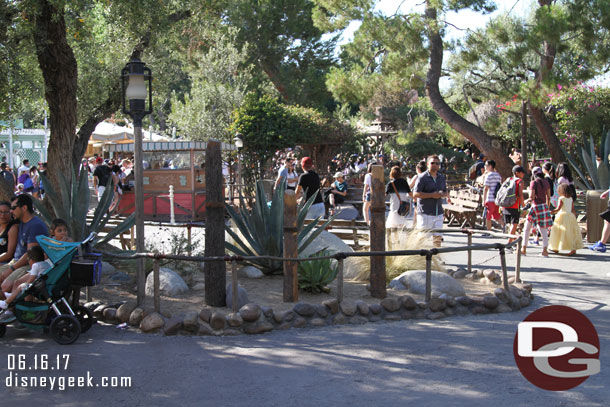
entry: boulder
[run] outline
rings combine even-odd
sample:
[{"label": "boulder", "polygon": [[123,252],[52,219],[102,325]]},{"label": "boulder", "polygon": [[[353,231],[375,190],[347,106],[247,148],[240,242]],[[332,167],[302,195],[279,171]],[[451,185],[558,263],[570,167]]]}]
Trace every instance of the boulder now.
[{"label": "boulder", "polygon": [[427,317],[428,319],[435,320],[441,319],[447,316],[446,315],[444,312],[433,312],[427,315]]},{"label": "boulder", "polygon": [[[337,236],[324,230],[303,252],[298,255],[301,257],[307,257],[320,250],[325,249],[329,250],[331,253],[348,252],[353,252],[353,249],[350,247]],[[360,268],[354,258],[348,258],[344,260],[344,279],[352,279],[359,274]],[[333,260],[333,264],[337,261]]]},{"label": "boulder", "polygon": [[183,328],[191,332],[197,332],[199,328],[199,315],[195,312],[190,312],[185,315],[183,319]]},{"label": "boulder", "polygon": [[326,318],[327,317],[329,313],[328,309],[323,305],[319,304],[315,306],[315,307],[317,315],[322,318]]},{"label": "boulder", "polygon": [[339,310],[339,304],[337,299],[330,299],[322,302],[322,306],[323,305],[327,308],[328,308],[331,313],[332,314],[336,314]]},{"label": "boulder", "polygon": [[376,315],[380,314],[383,310],[383,308],[381,305],[374,303],[369,305],[369,310],[370,310],[372,314]]},{"label": "boulder", "polygon": [[293,327],[296,328],[302,328],[307,326],[307,321],[305,318],[301,317],[296,317],[293,323]]},{"label": "boulder", "polygon": [[128,282],[132,279],[127,273],[121,272],[114,272],[109,278],[110,281],[117,283],[123,283]]},{"label": "boulder", "polygon": [[117,309],[113,307],[108,307],[104,309],[102,315],[104,320],[109,321],[114,321],[116,317],[116,313]]},{"label": "boulder", "polygon": [[312,304],[300,302],[294,306],[293,311],[299,315],[303,316],[304,317],[311,317],[315,315],[316,311],[315,307]]},{"label": "boulder", "polygon": [[390,312],[394,312],[399,310],[400,308],[400,302],[397,298],[391,297],[383,299],[380,303],[380,304],[386,311]]},{"label": "boulder", "polygon": [[210,318],[209,325],[215,330],[220,330],[225,328],[226,321],[225,316],[223,313],[219,312],[213,312]]},{"label": "boulder", "polygon": [[252,322],[257,321],[260,317],[262,313],[261,308],[257,304],[253,303],[249,303],[240,308],[239,312],[244,321],[248,322]]},{"label": "boulder", "polygon": [[368,316],[369,312],[369,307],[367,303],[361,300],[359,300],[355,302],[359,313],[364,316]]},{"label": "boulder", "polygon": [[165,323],[163,328],[164,334],[168,336],[177,334],[179,330],[183,327],[183,317],[181,316],[177,316],[171,318]]},{"label": "boulder", "polygon": [[128,322],[131,314],[134,309],[136,308],[137,304],[133,302],[126,302],[119,307],[116,312],[116,318],[120,323]]},{"label": "boulder", "polygon": [[[464,289],[458,281],[445,273],[436,271],[431,271],[431,277],[432,291],[446,294],[455,297],[466,295]],[[426,290],[426,270],[411,270],[401,274],[398,278],[405,287],[407,287],[409,292],[417,294],[425,294]]]},{"label": "boulder", "polygon": [[[243,287],[238,284],[238,307],[240,308],[249,303],[248,295],[246,291]],[[233,295],[232,287],[232,283],[228,283],[226,290],[226,304],[228,308],[232,307]]]},{"label": "boulder", "polygon": [[356,315],[356,316],[351,317],[349,320],[349,324],[358,325],[365,324],[369,322],[367,318],[363,316]]},{"label": "boulder", "polygon": [[341,311],[347,316],[354,316],[357,310],[356,304],[352,301],[342,301],[340,305]]},{"label": "boulder", "polygon": [[211,326],[208,323],[204,322],[200,322],[199,324],[198,335],[213,335],[213,330]]},{"label": "boulder", "polygon": [[497,273],[492,269],[487,269],[483,271],[484,275],[488,280],[492,281],[496,279],[497,275]]},{"label": "boulder", "polygon": [[497,297],[493,296],[485,296],[484,299],[484,306],[488,309],[492,310],[496,308],[499,304],[499,301]]},{"label": "boulder", "polygon": [[205,289],[205,283],[203,282],[198,282],[194,284],[191,289],[194,291],[201,291]]},{"label": "boulder", "polygon": [[[434,313],[440,312],[444,310],[445,309],[447,305],[447,301],[445,299],[441,298],[431,298],[429,305],[430,310]],[[435,318],[431,318],[429,319],[433,319]]]},{"label": "boulder", "polygon": [[226,316],[229,326],[234,327],[238,327],[242,325],[243,323],[243,319],[239,313],[232,313]]},{"label": "boulder", "polygon": [[116,268],[111,264],[107,262],[102,262],[102,275],[110,275],[116,272]]},{"label": "boulder", "polygon": [[165,321],[162,316],[158,313],[154,312],[144,317],[140,324],[140,329],[144,332],[150,332],[159,329],[163,327],[165,323]]},{"label": "boulder", "polygon": [[263,278],[264,276],[263,272],[257,268],[253,266],[247,266],[243,267],[237,271],[239,277],[243,278],[247,278],[256,279]]},{"label": "boulder", "polygon": [[310,323],[312,327],[321,327],[326,325],[326,323],[324,319],[320,318],[314,318],[312,319],[311,319]]},{"label": "boulder", "polygon": [[244,329],[244,333],[249,334],[259,334],[273,330],[273,326],[270,322],[264,321],[252,325],[246,326]]},{"label": "boulder", "polygon": [[405,295],[400,297],[399,298],[402,306],[408,310],[413,310],[417,308],[417,303],[411,296]]},{"label": "boulder", "polygon": [[344,315],[341,313],[337,314],[333,317],[333,323],[334,325],[338,325],[345,324],[347,321],[345,315]]},{"label": "boulder", "polygon": [[359,216],[359,212],[353,205],[349,204],[338,204],[336,210],[336,219],[347,220],[351,220],[355,219]]},{"label": "boulder", "polygon": [[201,320],[207,323],[209,323],[211,316],[214,311],[214,309],[210,307],[206,306],[200,311],[199,316],[200,319],[201,317]]},{"label": "boulder", "polygon": [[141,322],[145,315],[145,313],[143,309],[138,307],[134,309],[130,315],[128,323],[132,326],[138,326]]},{"label": "boulder", "polygon": [[463,279],[468,273],[468,271],[467,270],[463,268],[460,268],[453,273],[453,277],[457,279]]},{"label": "boulder", "polygon": [[[185,293],[189,290],[188,286],[181,276],[172,270],[167,268],[159,268],[159,286],[161,295],[164,295],[170,297],[174,297]],[[153,296],[154,292],[154,273],[152,272],[147,275],[145,290],[147,296]]]}]

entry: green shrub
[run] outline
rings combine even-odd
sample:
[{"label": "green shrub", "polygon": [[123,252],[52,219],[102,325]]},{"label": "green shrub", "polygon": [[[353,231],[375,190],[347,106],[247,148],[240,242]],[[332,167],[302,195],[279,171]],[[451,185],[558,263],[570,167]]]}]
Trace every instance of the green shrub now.
[{"label": "green shrub", "polygon": [[[336,277],[338,272],[338,268],[337,264],[333,264],[333,259],[321,259],[317,260],[312,260],[303,262],[299,262],[298,269],[298,279],[299,289],[313,293],[328,292],[331,290],[327,287]],[[332,253],[325,249],[323,249],[307,257],[327,256]]]}]

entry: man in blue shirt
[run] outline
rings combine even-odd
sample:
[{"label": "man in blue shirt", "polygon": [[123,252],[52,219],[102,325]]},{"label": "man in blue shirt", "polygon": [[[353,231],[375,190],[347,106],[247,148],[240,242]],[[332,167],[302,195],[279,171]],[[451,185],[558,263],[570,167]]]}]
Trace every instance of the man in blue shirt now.
[{"label": "man in blue shirt", "polygon": [[0,266],[0,280],[1,286],[0,295],[0,299],[5,299],[4,293],[10,290],[14,281],[26,274],[29,269],[27,254],[27,250],[32,247],[38,245],[36,236],[41,235],[48,236],[48,229],[45,223],[33,214],[33,205],[32,198],[26,194],[13,197],[11,204],[11,211],[15,219],[20,221],[18,235],[18,240],[13,259],[7,264]]},{"label": "man in blue shirt", "polygon": [[[417,201],[417,209],[418,213],[417,220],[417,228],[426,230],[443,228],[443,199],[448,197],[446,183],[444,175],[439,172],[440,166],[440,161],[438,155],[430,155],[427,160],[427,171],[419,175],[414,188],[413,196]],[[440,247],[442,239],[440,232],[434,232],[433,235],[434,246]]]}]

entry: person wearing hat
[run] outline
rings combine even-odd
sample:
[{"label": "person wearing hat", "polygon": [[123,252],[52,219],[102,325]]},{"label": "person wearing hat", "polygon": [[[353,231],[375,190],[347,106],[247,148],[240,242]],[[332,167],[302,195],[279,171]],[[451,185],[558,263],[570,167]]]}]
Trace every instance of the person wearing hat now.
[{"label": "person wearing hat", "polygon": [[335,214],[336,204],[340,204],[343,203],[346,196],[348,187],[347,183],[344,179],[344,175],[340,172],[336,172],[334,175],[335,180],[325,195],[328,197],[328,202],[330,206],[330,214],[331,216]]},{"label": "person wearing hat", "polygon": [[300,164],[305,172],[299,177],[295,193],[298,200],[300,198],[304,195],[304,199],[308,200],[315,195],[314,201],[305,217],[309,219],[314,219],[323,216],[325,211],[323,198],[320,192],[320,179],[318,174],[313,169],[313,161],[311,157],[303,157]]},{"label": "person wearing hat", "polygon": [[543,246],[541,256],[548,257],[548,229],[553,226],[553,222],[549,207],[550,203],[550,184],[544,179],[544,174],[541,167],[533,167],[532,172],[533,178],[530,184],[530,197],[526,202],[531,202],[531,207],[526,220],[524,230],[524,237],[522,251],[523,256],[527,254],[527,246],[532,226],[537,226],[543,240]]},{"label": "person wearing hat", "polygon": [[1,172],[0,173],[2,177],[10,187],[11,191],[14,189],[16,181],[14,174],[11,171],[6,162],[2,162],[0,165]]}]

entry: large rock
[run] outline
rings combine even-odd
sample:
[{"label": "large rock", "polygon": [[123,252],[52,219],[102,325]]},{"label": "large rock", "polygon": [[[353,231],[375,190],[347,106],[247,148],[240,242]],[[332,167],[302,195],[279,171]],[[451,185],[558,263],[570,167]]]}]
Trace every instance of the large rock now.
[{"label": "large rock", "polygon": [[183,328],[191,332],[197,332],[199,328],[199,314],[195,312],[189,312],[184,316],[183,321]]},{"label": "large rock", "polygon": [[110,275],[116,272],[116,268],[111,264],[107,262],[102,262],[102,275]]},{"label": "large rock", "polygon": [[249,303],[240,308],[239,312],[244,321],[248,322],[252,322],[257,321],[260,317],[262,313],[260,306],[254,303]]},{"label": "large rock", "polygon": [[140,309],[139,307],[134,309],[130,315],[129,320],[129,325],[138,327],[145,315],[145,311],[141,308]]},{"label": "large rock", "polygon": [[[465,296],[465,292],[463,287],[457,280],[445,273],[436,271],[431,271],[431,281],[432,285],[431,290],[434,292],[443,293],[453,297]],[[415,294],[425,294],[426,290],[426,270],[411,270],[401,274],[398,278],[401,284],[407,287],[408,291]]]},{"label": "large rock", "polygon": [[353,205],[349,204],[339,204],[341,205],[337,205],[336,214],[336,219],[347,220],[351,220],[355,219],[359,216],[359,212]]},{"label": "large rock", "polygon": [[168,336],[172,335],[176,335],[178,332],[183,326],[183,317],[181,316],[175,316],[171,318],[164,324],[164,334]]},{"label": "large rock", "polygon": [[220,330],[224,328],[225,328],[226,321],[225,316],[223,313],[219,312],[213,312],[210,319],[209,323],[211,327],[215,330]]},{"label": "large rock", "polygon": [[[178,295],[186,293],[189,289],[188,286],[181,276],[172,270],[167,268],[159,268],[159,286],[161,294],[170,297],[174,297]],[[154,273],[152,272],[147,275],[145,290],[147,296],[154,296]]]},{"label": "large rock", "polygon": [[117,309],[116,315],[116,319],[121,323],[128,322],[131,314],[134,309],[136,308],[137,304],[132,302],[128,302],[123,304]]},{"label": "large rock", "polygon": [[144,332],[150,332],[161,328],[164,326],[165,322],[162,316],[158,313],[155,312],[148,315],[141,321],[140,325],[140,329]]},{"label": "large rock", "polygon": [[315,307],[312,304],[300,302],[295,305],[293,309],[295,313],[304,317],[313,317],[316,311]]},{"label": "large rock", "polygon": [[[238,284],[238,309],[249,303],[248,295],[246,291],[243,287]],[[226,303],[227,307],[231,308],[232,306],[233,296],[232,283],[228,283],[226,290]]]},{"label": "large rock", "polygon": [[[326,249],[333,253],[346,252],[353,252],[353,249],[350,247],[337,236],[327,231],[323,231],[300,255],[300,257],[307,257],[320,250]],[[344,260],[344,279],[352,279],[357,276],[360,270],[354,258],[348,258]]]},{"label": "large rock", "polygon": [[247,278],[256,279],[263,278],[264,276],[263,272],[257,268],[252,266],[245,266],[238,270],[238,276],[243,278]]}]

